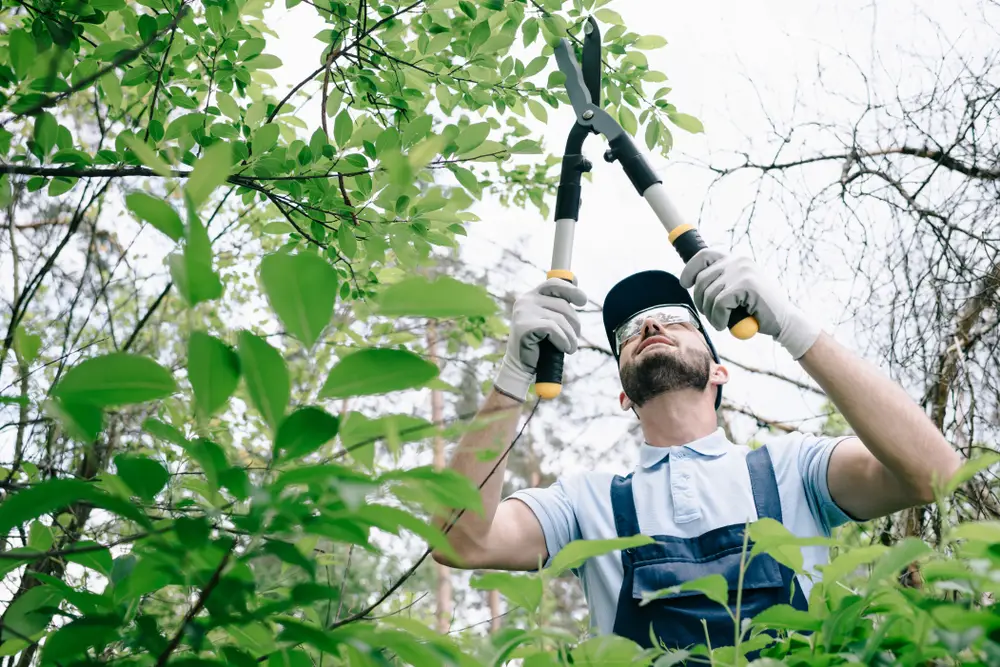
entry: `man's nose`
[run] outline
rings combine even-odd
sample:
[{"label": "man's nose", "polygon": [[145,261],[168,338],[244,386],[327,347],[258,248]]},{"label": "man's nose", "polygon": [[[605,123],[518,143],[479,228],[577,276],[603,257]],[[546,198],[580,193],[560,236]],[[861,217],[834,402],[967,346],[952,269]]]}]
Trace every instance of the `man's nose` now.
[{"label": "man's nose", "polygon": [[653,318],[646,318],[643,323],[642,334],[643,332],[643,338],[647,338],[651,336],[663,334],[665,331],[660,322]]}]

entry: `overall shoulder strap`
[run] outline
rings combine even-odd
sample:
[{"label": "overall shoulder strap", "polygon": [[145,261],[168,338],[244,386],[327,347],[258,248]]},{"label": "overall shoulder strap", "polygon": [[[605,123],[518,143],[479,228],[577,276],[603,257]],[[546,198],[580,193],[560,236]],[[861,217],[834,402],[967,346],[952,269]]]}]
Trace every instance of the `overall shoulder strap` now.
[{"label": "overall shoulder strap", "polygon": [[636,511],[632,486],[632,473],[625,477],[619,476],[614,477],[611,484],[611,501],[617,533],[618,537],[630,537],[640,533]]},{"label": "overall shoulder strap", "polygon": [[746,459],[758,518],[770,518],[780,523],[782,522],[782,514],[779,493],[771,458],[766,446],[762,446],[748,453]]}]

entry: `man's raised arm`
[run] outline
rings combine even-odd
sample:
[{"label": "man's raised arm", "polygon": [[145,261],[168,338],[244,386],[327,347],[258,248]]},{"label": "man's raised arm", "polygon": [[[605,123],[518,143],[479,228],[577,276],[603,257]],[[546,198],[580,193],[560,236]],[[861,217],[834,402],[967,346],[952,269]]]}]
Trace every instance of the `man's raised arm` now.
[{"label": "man's raised arm", "polygon": [[[566,354],[573,354],[577,350],[580,322],[573,305],[581,307],[586,304],[586,296],[578,287],[560,279],[551,279],[520,297],[514,304],[510,336],[504,358],[491,391],[477,413],[476,421],[488,420],[486,425],[476,425],[462,437],[447,467],[470,479],[480,490],[484,511],[483,517],[469,511],[464,512],[447,534],[448,542],[459,557],[456,561],[437,551],[431,553],[435,561],[455,568],[470,569],[535,570],[548,556],[541,526],[531,509],[521,501],[500,502],[508,448],[516,434],[521,408],[535,375],[541,340],[547,336],[556,348]],[[436,525],[446,529],[450,517],[444,516],[436,518]]]},{"label": "man's raised arm", "polygon": [[686,288],[693,288],[695,303],[717,330],[725,327],[731,310],[741,303],[756,316],[762,333],[772,336],[817,382],[859,436],[839,443],[831,454],[827,479],[830,495],[840,508],[856,520],[868,520],[910,507],[933,502],[933,484],[946,482],[957,470],[962,460],[920,407],[901,388],[873,366],[820,331],[750,259],[705,248],[686,265],[680,280]]}]

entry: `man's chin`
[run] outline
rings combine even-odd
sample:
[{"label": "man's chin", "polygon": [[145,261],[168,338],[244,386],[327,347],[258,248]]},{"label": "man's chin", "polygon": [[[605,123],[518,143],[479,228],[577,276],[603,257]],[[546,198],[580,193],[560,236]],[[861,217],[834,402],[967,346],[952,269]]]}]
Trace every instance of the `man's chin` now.
[{"label": "man's chin", "polygon": [[650,344],[639,351],[637,357],[642,357],[651,356],[657,354],[669,354],[677,350],[676,347],[668,343],[655,342]]}]

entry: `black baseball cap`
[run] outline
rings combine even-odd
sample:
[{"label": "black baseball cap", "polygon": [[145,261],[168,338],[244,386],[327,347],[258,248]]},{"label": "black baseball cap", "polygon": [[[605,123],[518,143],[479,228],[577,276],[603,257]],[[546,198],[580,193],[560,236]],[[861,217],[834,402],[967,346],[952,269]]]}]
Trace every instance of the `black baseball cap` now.
[{"label": "black baseball cap", "polygon": [[[647,270],[630,275],[613,286],[606,296],[603,306],[603,322],[611,350],[618,362],[615,338],[615,329],[641,311],[658,306],[673,306],[680,305],[689,308],[700,323],[700,316],[690,294],[681,284],[676,276],[661,270]],[[701,324],[700,329],[716,363],[721,363],[718,355],[706,328]],[[716,410],[721,405],[722,387],[719,384],[716,402]]]}]

